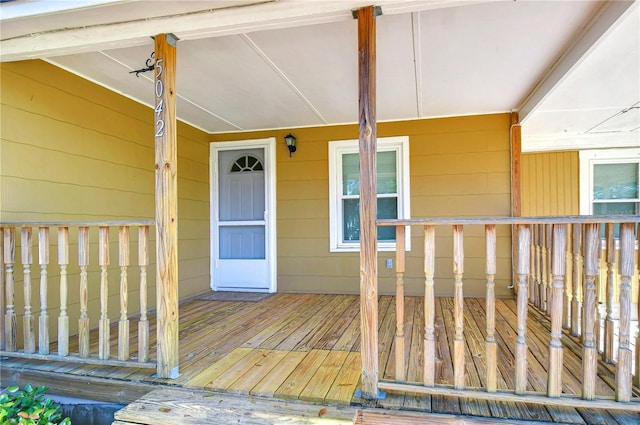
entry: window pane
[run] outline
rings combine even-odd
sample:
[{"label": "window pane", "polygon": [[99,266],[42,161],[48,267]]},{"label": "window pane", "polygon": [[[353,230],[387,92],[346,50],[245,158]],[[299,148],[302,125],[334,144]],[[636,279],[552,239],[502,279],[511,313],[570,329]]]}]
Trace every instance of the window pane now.
[{"label": "window pane", "polygon": [[388,194],[397,193],[397,184],[396,161],[396,151],[377,152],[377,194]]},{"label": "window pane", "polygon": [[343,195],[359,195],[359,154],[356,153],[352,154],[342,154],[342,173]]},{"label": "window pane", "polygon": [[[355,242],[359,241],[360,234],[359,223],[359,199],[343,199],[343,242]],[[379,198],[377,201],[377,218],[383,218],[393,219],[397,218],[397,197],[390,198]],[[378,227],[378,241],[395,241],[395,227],[385,227]]]},{"label": "window pane", "polygon": [[637,207],[637,203],[633,202],[620,202],[616,203],[593,203],[593,215],[614,215],[619,214],[632,215],[636,214]]},{"label": "window pane", "polygon": [[594,199],[634,199],[638,198],[638,163],[623,163],[619,164],[594,164]]}]

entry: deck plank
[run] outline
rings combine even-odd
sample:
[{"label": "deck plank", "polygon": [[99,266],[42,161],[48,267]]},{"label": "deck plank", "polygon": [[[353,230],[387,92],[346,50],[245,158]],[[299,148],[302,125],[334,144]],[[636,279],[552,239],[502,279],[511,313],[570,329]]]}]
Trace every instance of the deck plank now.
[{"label": "deck plank", "polygon": [[332,386],[338,374],[342,368],[346,360],[348,352],[344,351],[329,351],[327,355],[320,364],[300,395],[300,399],[307,401],[320,402],[324,401],[328,392]]},{"label": "deck plank", "polygon": [[203,388],[235,364],[244,357],[250,354],[254,350],[246,348],[238,348],[221,359],[202,371],[183,385],[186,387],[192,387]]},{"label": "deck plank", "polygon": [[268,354],[269,350],[252,349],[249,353],[241,358],[225,370],[224,373],[220,374],[203,387],[207,390],[226,392],[227,388],[229,387],[244,375],[252,370],[257,368]]},{"label": "deck plank", "polygon": [[[435,376],[436,384],[453,384],[453,365],[452,361],[453,357],[450,347],[453,347],[453,341],[448,341],[443,314],[443,309],[453,309],[453,298],[437,298],[435,304],[435,327],[436,349],[436,372]],[[438,412],[460,414],[460,409],[459,398],[441,395],[433,395],[431,402],[433,412]]]},{"label": "deck plank", "polygon": [[273,397],[278,389],[282,384],[304,359],[308,353],[302,352],[285,352],[287,353],[283,359],[261,380],[250,390],[250,394],[265,397]]},{"label": "deck plank", "polygon": [[254,363],[244,375],[227,387],[227,392],[238,394],[249,394],[252,388],[253,388],[273,370],[284,358],[289,353],[285,351],[271,350],[256,350],[262,352],[262,357],[259,361]]},{"label": "deck plank", "polygon": [[329,350],[310,350],[289,376],[284,381],[276,391],[275,396],[278,397],[288,399],[297,399],[315,373],[318,367],[329,353]]},{"label": "deck plank", "polygon": [[340,372],[337,376],[327,393],[325,399],[325,403],[350,404],[355,390],[358,384],[361,374],[361,360],[360,353],[356,352],[348,352],[347,356]]}]

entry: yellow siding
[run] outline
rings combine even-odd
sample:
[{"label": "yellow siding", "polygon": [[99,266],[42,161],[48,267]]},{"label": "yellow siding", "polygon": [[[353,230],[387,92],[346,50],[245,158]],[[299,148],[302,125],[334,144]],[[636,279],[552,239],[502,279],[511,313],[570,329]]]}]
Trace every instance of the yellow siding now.
[{"label": "yellow siding", "polygon": [[[340,126],[211,135],[212,142],[273,137],[277,138],[277,206],[278,290],[293,292],[357,293],[359,289],[359,253],[329,253],[329,216],[328,141],[358,138],[357,125]],[[510,214],[509,114],[410,121],[378,124],[378,137],[408,135],[410,140],[411,217],[454,216],[504,216]],[[465,296],[485,296],[484,238],[481,227],[465,227]],[[451,228],[437,232],[436,292],[440,295],[451,295],[453,289]],[[406,290],[410,294],[420,294],[424,287],[422,234],[420,228],[412,228],[412,249],[407,258]],[[499,229],[497,292],[501,297],[513,294],[506,288],[510,282],[510,228]],[[385,258],[395,258],[395,253],[381,252],[379,259],[380,293],[393,293],[395,289],[395,270],[385,269]],[[291,131],[298,140],[298,151],[291,158],[282,138]]]},{"label": "yellow siding", "polygon": [[[154,148],[153,110],[42,61],[26,61],[1,64],[0,195],[0,221],[57,221],[150,219],[154,217]],[[209,285],[209,226],[208,137],[206,133],[179,122],[178,129],[179,256],[180,297],[205,291]],[[99,312],[99,277],[97,265],[97,229],[90,234],[89,309],[93,327]],[[77,250],[77,234],[72,232],[70,245],[69,309],[72,319],[79,309]],[[117,251],[117,232],[111,232],[110,298],[109,305],[111,318],[119,315]],[[53,245],[51,253],[49,303],[51,307],[59,305],[59,269],[56,265],[56,250]],[[129,314],[138,312],[138,267],[129,268]],[[149,266],[149,308],[155,308],[155,264]],[[34,293],[31,298],[37,314],[39,308],[38,279],[39,265],[34,270]],[[131,259],[133,266],[137,260],[137,243],[133,242]],[[22,290],[16,290],[16,305],[22,306]],[[22,269],[18,265],[16,276],[21,279]],[[51,238],[55,242],[58,234],[52,229]],[[137,240],[137,230],[131,234],[132,242]],[[37,246],[34,252],[34,262],[37,266]],[[54,318],[58,311],[51,309],[49,313]]]},{"label": "yellow siding", "polygon": [[579,188],[578,151],[569,151],[567,152],[551,152],[522,154],[522,211],[524,216],[542,216],[579,215]]}]

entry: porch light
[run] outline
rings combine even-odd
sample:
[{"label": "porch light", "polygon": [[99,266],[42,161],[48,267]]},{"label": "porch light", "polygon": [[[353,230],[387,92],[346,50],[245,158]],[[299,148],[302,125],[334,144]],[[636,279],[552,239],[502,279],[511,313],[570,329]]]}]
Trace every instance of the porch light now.
[{"label": "porch light", "polygon": [[296,146],[296,138],[290,133],[284,137],[286,145],[288,148],[291,156],[294,151],[295,153],[297,149]]}]

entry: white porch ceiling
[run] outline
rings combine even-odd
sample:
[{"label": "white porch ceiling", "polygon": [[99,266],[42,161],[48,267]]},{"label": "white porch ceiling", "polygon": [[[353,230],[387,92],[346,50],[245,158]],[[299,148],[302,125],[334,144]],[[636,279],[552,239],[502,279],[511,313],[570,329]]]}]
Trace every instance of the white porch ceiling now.
[{"label": "white porch ceiling", "polygon": [[[369,3],[355,0],[150,1],[130,0],[27,1],[17,0],[0,5],[0,60],[41,58],[145,104],[152,105],[154,91],[150,73],[136,77],[128,72],[143,67],[153,48],[152,35],[170,31],[178,36],[177,58],[178,118],[210,133],[347,123],[357,122],[357,25],[349,10]],[[566,1],[471,1],[449,0],[411,1],[379,1],[384,14],[377,18],[378,117],[380,121],[504,112],[526,108],[529,112],[523,125],[523,149],[528,150],[612,146],[640,146],[640,9],[637,2]],[[558,79],[552,71],[569,62],[569,67]],[[585,54],[574,57],[588,43]],[[536,95],[541,101],[525,103]],[[610,23],[602,15],[615,17]]]}]

